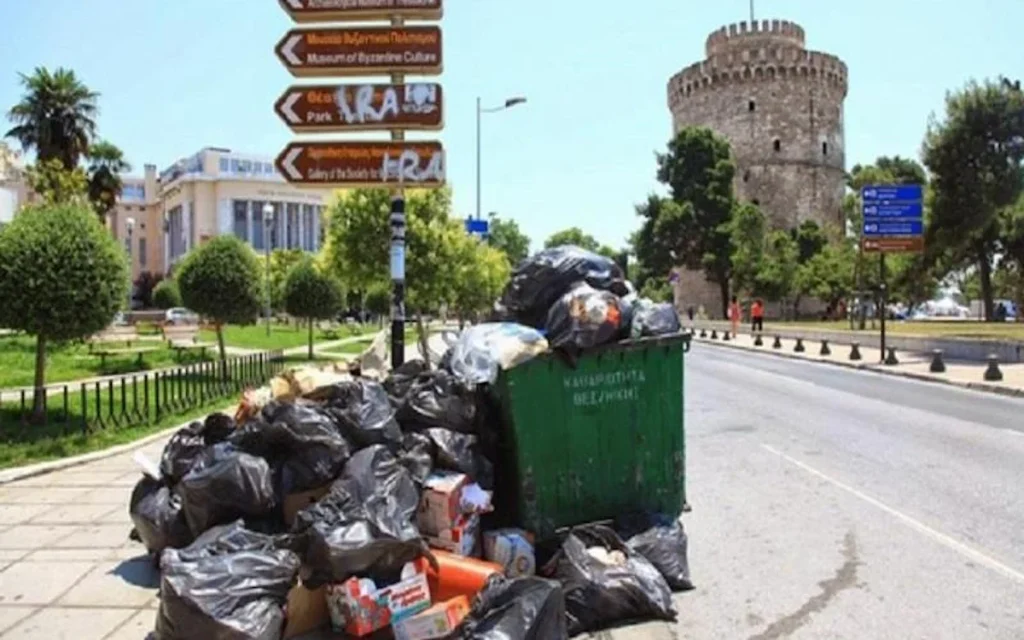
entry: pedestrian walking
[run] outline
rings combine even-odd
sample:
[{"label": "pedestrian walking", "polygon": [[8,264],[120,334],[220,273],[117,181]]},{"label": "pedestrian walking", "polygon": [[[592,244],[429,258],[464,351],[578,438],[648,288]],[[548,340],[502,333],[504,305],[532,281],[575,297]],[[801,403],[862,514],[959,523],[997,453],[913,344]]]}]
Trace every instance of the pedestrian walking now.
[{"label": "pedestrian walking", "polygon": [[694,325],[694,321],[695,311],[694,307],[691,305],[687,307],[687,315],[690,327],[692,328]]},{"label": "pedestrian walking", "polygon": [[738,334],[738,329],[741,318],[741,312],[737,297],[732,295],[730,306],[729,304],[728,313],[729,319],[731,323],[732,333],[734,335]]},{"label": "pedestrian walking", "polygon": [[752,333],[756,333],[763,332],[764,306],[763,301],[759,298],[754,300],[751,306]]}]

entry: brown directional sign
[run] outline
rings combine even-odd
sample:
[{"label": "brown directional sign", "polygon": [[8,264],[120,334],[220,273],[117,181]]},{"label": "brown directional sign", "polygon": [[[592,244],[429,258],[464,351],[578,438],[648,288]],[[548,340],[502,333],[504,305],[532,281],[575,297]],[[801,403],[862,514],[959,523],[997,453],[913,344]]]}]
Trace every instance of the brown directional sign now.
[{"label": "brown directional sign", "polygon": [[277,55],[293,76],[306,77],[344,76],[407,73],[423,75],[435,75],[441,73],[443,66],[441,29],[435,26],[409,27],[309,28],[294,29],[288,32],[275,49]]},{"label": "brown directional sign", "polygon": [[335,132],[377,130],[437,130],[443,127],[442,102],[442,86],[431,83],[412,83],[408,84],[346,84],[293,86],[275,104],[275,111],[294,132]]},{"label": "brown directional sign", "polygon": [[436,20],[441,18],[443,14],[442,0],[278,0],[286,12],[297,22],[331,22],[377,20],[384,20],[395,17]]},{"label": "brown directional sign", "polygon": [[889,253],[922,252],[924,249],[924,238],[920,236],[914,237],[896,237],[862,238],[862,247],[865,252],[872,253]]},{"label": "brown directional sign", "polygon": [[288,145],[276,160],[277,170],[291,183],[309,186],[344,188],[395,186],[421,188],[442,186],[445,181],[445,159],[441,142],[400,142],[340,141],[336,142],[296,142]]}]

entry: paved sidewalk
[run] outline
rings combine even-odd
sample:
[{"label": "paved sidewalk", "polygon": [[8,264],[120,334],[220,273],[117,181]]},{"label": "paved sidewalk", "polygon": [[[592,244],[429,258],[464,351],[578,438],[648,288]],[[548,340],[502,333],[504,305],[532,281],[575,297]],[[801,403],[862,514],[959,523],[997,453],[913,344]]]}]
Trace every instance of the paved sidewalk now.
[{"label": "paved sidewalk", "polygon": [[986,364],[946,361],[946,373],[930,373],[932,354],[896,352],[899,365],[884,365],[877,338],[862,343],[859,349],[862,357],[861,361],[851,361],[849,357],[852,348],[848,345],[828,345],[832,355],[820,356],[821,341],[804,341],[805,352],[801,353],[795,351],[796,341],[791,339],[781,339],[781,348],[773,348],[774,336],[767,334],[762,335],[763,346],[755,347],[753,335],[742,333],[728,341],[723,341],[720,332],[717,340],[696,337],[696,343],[768,353],[774,355],[826,363],[912,378],[949,384],[974,389],[1015,396],[1024,396],[1024,363],[999,364],[1003,377],[1003,381],[985,381]]}]

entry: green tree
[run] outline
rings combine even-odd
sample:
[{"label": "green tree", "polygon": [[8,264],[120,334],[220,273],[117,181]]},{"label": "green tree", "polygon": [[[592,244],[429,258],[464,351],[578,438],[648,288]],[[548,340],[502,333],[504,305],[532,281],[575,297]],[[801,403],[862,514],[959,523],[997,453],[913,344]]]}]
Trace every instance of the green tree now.
[{"label": "green tree", "polygon": [[391,299],[391,283],[386,281],[382,281],[373,284],[367,288],[363,302],[364,308],[372,314],[376,315],[382,324],[384,320],[388,315],[390,311]]},{"label": "green tree", "polygon": [[45,385],[46,352],[48,343],[84,338],[107,327],[127,296],[129,271],[124,250],[101,225],[86,205],[31,205],[0,232],[0,325],[36,335],[34,414],[39,419],[45,410],[45,391],[38,390]]},{"label": "green tree", "polygon": [[763,267],[767,229],[766,218],[758,207],[750,203],[743,203],[739,204],[730,222],[731,259],[733,274],[733,287],[737,294],[752,295],[761,295],[759,288],[759,278]]},{"label": "green tree", "polygon": [[733,186],[735,167],[728,142],[706,127],[688,127],[683,129],[669,142],[667,152],[658,156],[658,179],[669,187],[671,198],[677,206],[667,206],[665,202],[650,198],[640,211],[643,218],[638,249],[643,248],[644,253],[638,253],[639,260],[653,268],[681,266],[691,269],[703,269],[707,278],[719,286],[723,316],[728,306],[730,281],[732,274],[730,221],[735,205]]},{"label": "green tree", "polygon": [[671,284],[665,279],[648,278],[643,284],[639,291],[639,295],[655,302],[674,302],[674,293]]},{"label": "green tree", "polygon": [[166,278],[161,281],[154,287],[152,296],[154,306],[159,309],[165,310],[183,306],[181,295],[176,279]]},{"label": "green tree", "polygon": [[32,75],[19,74],[24,93],[19,103],[13,106],[8,113],[8,118],[15,126],[8,131],[5,137],[17,139],[25,150],[35,151],[38,162],[45,163],[52,159],[59,160],[67,170],[76,168],[81,158],[85,156],[96,133],[97,100],[98,95],[81,82],[72,70],[59,68],[52,72],[40,66]]},{"label": "green tree", "polygon": [[314,357],[314,321],[333,318],[339,313],[343,305],[344,295],[341,285],[336,279],[320,271],[311,257],[305,257],[291,269],[287,276],[284,291],[284,307],[289,315],[306,320],[308,324],[308,357],[311,361]]},{"label": "green tree", "polygon": [[[309,257],[307,253],[299,249],[274,249],[270,255],[270,282],[271,308],[276,312],[285,311],[285,288],[288,277],[292,269]],[[264,266],[263,277],[266,278]]]},{"label": "green tree", "polygon": [[799,265],[799,248],[791,233],[783,230],[777,230],[769,233],[765,241],[764,253],[760,270],[757,277],[757,291],[768,300],[787,302],[794,293]]},{"label": "green tree", "polygon": [[455,286],[453,304],[461,320],[473,317],[480,312],[491,309],[507,283],[510,275],[511,268],[505,254],[499,250],[463,233],[461,237],[454,238],[456,261],[458,265],[458,271],[454,282]]},{"label": "green tree", "polygon": [[618,257],[618,251],[606,245],[603,245],[591,235],[584,232],[578,227],[571,227],[553,233],[544,243],[544,248],[549,248],[567,245],[573,245],[592,252],[614,259]]},{"label": "green tree", "polygon": [[43,202],[51,205],[74,204],[81,204],[88,201],[88,180],[84,171],[77,167],[68,171],[58,158],[45,161],[41,161],[26,168],[26,178],[29,185],[36,194],[41,198]]},{"label": "green tree", "polygon": [[104,221],[114,209],[123,189],[121,174],[132,171],[132,167],[124,158],[123,153],[118,147],[106,140],[103,140],[90,145],[87,155],[88,165],[88,191],[89,199],[100,218]]},{"label": "green tree", "polygon": [[530,240],[520,229],[518,223],[514,220],[501,218],[497,213],[491,213],[489,217],[489,229],[487,240],[489,245],[505,253],[509,266],[513,267],[529,256]]},{"label": "green tree", "polygon": [[992,270],[1000,239],[1000,212],[1017,201],[1023,186],[1021,163],[1024,156],[1024,116],[1024,95],[1007,83],[987,81],[980,83],[971,81],[963,90],[947,95],[946,112],[942,120],[934,119],[930,122],[923,146],[923,158],[932,178],[933,198],[930,223],[926,231],[926,245],[948,251],[964,262],[971,261],[978,269],[986,321],[994,321]]},{"label": "green tree", "polygon": [[854,288],[854,270],[857,252],[850,241],[843,241],[827,245],[798,269],[795,280],[795,286],[806,293],[826,302],[830,308],[835,309],[839,302],[849,296]]},{"label": "green tree", "polygon": [[232,235],[222,235],[214,238],[187,254],[177,270],[176,277],[184,306],[213,321],[215,325],[221,361],[227,360],[223,333],[223,324],[253,324],[258,317],[261,309],[260,268],[256,255],[243,241]]}]

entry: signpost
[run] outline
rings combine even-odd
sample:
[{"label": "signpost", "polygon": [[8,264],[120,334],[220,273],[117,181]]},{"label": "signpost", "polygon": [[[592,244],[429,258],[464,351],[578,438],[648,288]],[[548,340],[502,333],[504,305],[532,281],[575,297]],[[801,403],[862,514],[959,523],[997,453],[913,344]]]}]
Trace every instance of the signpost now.
[{"label": "signpost", "polygon": [[911,252],[920,252],[924,250],[923,226],[923,189],[921,185],[911,184],[896,185],[875,185],[863,187],[861,191],[863,222],[861,250],[865,252],[879,253],[880,287],[880,341],[882,362],[886,361],[886,333],[887,293],[885,259],[886,253]]},{"label": "signpost", "polygon": [[466,219],[465,224],[466,232],[472,235],[476,235],[483,237],[487,236],[489,232],[489,221],[485,219],[478,219],[470,217]]},{"label": "signpost", "polygon": [[439,141],[405,141],[406,130],[441,130],[444,122],[441,85],[432,83],[405,83],[405,74],[439,75],[443,68],[442,33],[437,25],[406,26],[405,20],[440,20],[443,14],[443,0],[278,0],[286,12],[298,23],[389,21],[391,25],[308,28],[291,29],[276,45],[275,54],[294,77],[336,77],[390,75],[390,83],[300,85],[289,88],[274,105],[274,110],[290,129],[299,133],[329,133],[378,130],[391,132],[391,141],[303,141],[290,143],[276,159],[276,168],[291,184],[337,188],[386,187],[392,188],[390,269],[393,285],[391,340],[392,364],[395,368],[404,362],[405,284],[405,187],[441,187],[445,182],[445,156]]}]

